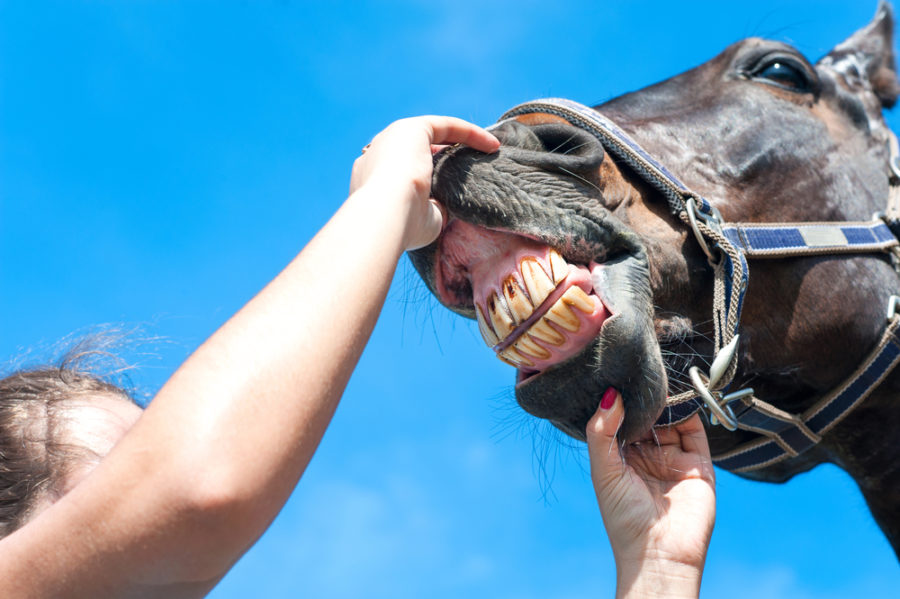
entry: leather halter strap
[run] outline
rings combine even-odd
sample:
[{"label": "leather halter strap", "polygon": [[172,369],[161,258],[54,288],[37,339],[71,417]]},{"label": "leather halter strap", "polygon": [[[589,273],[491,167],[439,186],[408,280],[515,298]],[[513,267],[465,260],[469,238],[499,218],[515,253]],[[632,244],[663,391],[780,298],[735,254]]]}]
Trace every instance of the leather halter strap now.
[{"label": "leather halter strap", "polygon": [[713,459],[715,463],[735,473],[759,469],[808,450],[876,388],[900,361],[900,318],[893,309],[900,300],[890,299],[887,328],[878,344],[854,374],[801,415],[787,413],[753,396],[752,388],[725,394],[737,370],[740,315],[750,275],[746,258],[780,258],[852,253],[890,253],[897,268],[900,245],[895,233],[900,232],[900,147],[895,136],[890,133],[890,193],[885,213],[873,215],[872,221],[852,222],[759,223],[725,223],[714,206],[690,189],[613,122],[594,109],[568,99],[548,98],[521,104],[506,112],[496,124],[522,115],[538,113],[555,115],[593,134],[611,155],[630,166],[637,174],[663,194],[672,213],[691,228],[714,271],[714,335],[715,356],[708,375],[693,366],[690,373],[695,389],[669,397],[657,427],[675,424],[705,408],[712,423],[756,433],[761,436]]}]

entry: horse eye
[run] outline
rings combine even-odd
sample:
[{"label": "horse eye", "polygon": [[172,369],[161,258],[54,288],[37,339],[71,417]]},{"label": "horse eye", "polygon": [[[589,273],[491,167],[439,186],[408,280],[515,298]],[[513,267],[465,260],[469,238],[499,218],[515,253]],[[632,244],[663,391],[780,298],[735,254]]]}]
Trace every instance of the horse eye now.
[{"label": "horse eye", "polygon": [[807,75],[803,70],[785,61],[777,60],[768,63],[764,65],[753,74],[754,78],[759,79],[765,79],[779,86],[798,92],[806,92],[811,91],[811,84]]}]

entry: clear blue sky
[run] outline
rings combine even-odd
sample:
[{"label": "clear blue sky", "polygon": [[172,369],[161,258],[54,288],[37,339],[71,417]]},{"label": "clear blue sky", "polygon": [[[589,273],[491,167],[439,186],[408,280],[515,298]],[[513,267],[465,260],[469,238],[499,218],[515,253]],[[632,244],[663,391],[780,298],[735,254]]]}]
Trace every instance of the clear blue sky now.
[{"label": "clear blue sky", "polygon": [[[352,162],[372,135],[398,116],[445,112],[487,125],[516,102],[556,94],[591,104],[649,84],[707,60],[741,36],[760,35],[789,41],[815,59],[872,18],[876,1],[632,2],[284,2],[0,2],[0,355],[11,364],[47,356],[58,338],[97,323],[137,324],[167,342],[154,344],[132,381],[151,395],[189,353],[284,266],[343,201]],[[311,468],[273,527],[212,594],[215,598],[274,597],[612,597],[614,565],[591,490],[585,453],[518,410],[511,393],[513,370],[491,357],[473,325],[436,306],[404,259],[377,329]],[[896,561],[850,479],[834,467],[822,467],[783,486],[750,483],[720,471],[718,520],[704,584],[704,597],[895,597],[900,579]],[[340,318],[340,297],[324,318]]]}]

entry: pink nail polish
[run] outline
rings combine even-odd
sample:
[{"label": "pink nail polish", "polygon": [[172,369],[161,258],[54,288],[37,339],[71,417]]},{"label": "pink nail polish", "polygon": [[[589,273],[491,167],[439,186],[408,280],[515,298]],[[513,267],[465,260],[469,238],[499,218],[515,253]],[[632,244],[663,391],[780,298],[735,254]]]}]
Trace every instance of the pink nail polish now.
[{"label": "pink nail polish", "polygon": [[613,405],[616,399],[617,391],[612,387],[608,387],[604,393],[601,399],[600,406],[601,409],[606,410],[610,409]]}]

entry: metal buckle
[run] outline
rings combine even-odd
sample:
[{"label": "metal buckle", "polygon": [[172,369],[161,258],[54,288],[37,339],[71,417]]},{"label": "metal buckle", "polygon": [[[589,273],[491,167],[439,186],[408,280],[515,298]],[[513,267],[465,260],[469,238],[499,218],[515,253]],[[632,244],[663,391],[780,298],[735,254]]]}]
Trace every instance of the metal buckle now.
[{"label": "metal buckle", "polygon": [[895,180],[900,180],[900,156],[895,156],[890,157],[892,158],[889,161],[889,165]]},{"label": "metal buckle", "polygon": [[706,255],[710,263],[714,265],[719,263],[719,256],[715,255],[708,245],[704,237],[703,233],[699,230],[697,222],[698,216],[706,224],[718,232],[721,232],[721,215],[715,207],[710,206],[711,214],[707,214],[698,210],[695,197],[690,196],[685,203],[686,210],[693,233],[701,248]]},{"label": "metal buckle", "polygon": [[[719,392],[711,392],[703,381],[702,376],[698,367],[694,366],[689,369],[689,374],[695,390],[706,405],[710,412],[710,423],[714,425],[720,424],[729,431],[733,431],[737,430],[737,419],[728,403],[733,398],[731,393],[723,398]],[[746,392],[753,393],[753,389],[745,389],[738,392],[743,396]],[[717,400],[716,396],[720,396],[722,398]]]},{"label": "metal buckle", "polygon": [[889,154],[889,158],[888,163],[895,180],[900,180],[900,145],[898,145],[898,141],[896,135],[891,131],[889,131],[889,138],[888,142]]},{"label": "metal buckle", "polygon": [[888,301],[888,305],[886,313],[886,318],[888,322],[892,321],[897,314],[897,309],[900,304],[900,296],[895,295],[891,295]]},{"label": "metal buckle", "polygon": [[710,423],[714,425],[720,424],[731,432],[738,429],[738,421],[729,404],[732,400],[745,397],[753,394],[753,389],[747,388],[722,396],[721,392],[712,390],[720,380],[727,370],[737,349],[739,339],[739,335],[735,335],[730,342],[718,352],[710,368],[710,374],[705,382],[699,368],[694,366],[689,369],[689,374],[695,390],[710,411]]}]

